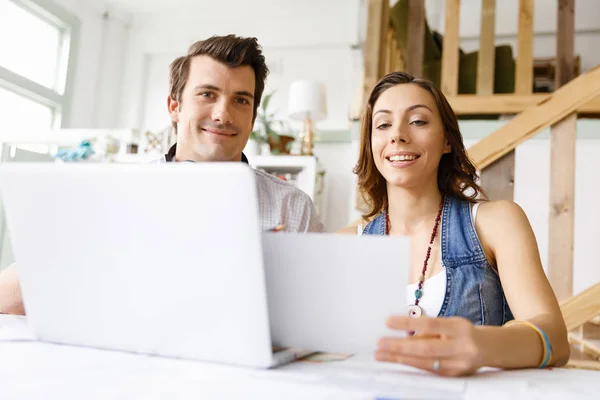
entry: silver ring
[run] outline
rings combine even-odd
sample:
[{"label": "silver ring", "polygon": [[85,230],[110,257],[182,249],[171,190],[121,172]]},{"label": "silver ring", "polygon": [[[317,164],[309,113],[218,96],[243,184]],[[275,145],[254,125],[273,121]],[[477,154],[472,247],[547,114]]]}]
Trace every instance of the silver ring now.
[{"label": "silver ring", "polygon": [[440,362],[437,358],[436,360],[434,360],[433,364],[433,368],[431,368],[435,371],[438,371],[440,368]]}]

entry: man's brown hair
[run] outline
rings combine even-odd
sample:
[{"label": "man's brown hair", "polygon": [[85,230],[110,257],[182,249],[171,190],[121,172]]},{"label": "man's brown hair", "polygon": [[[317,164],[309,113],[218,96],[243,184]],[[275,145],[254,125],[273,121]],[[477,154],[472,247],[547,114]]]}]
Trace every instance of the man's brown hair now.
[{"label": "man's brown hair", "polygon": [[372,90],[365,108],[361,126],[361,139],[359,159],[354,171],[357,175],[360,192],[364,197],[370,209],[362,216],[367,219],[381,212],[388,206],[387,187],[385,179],[375,165],[371,146],[372,124],[372,116],[374,105],[383,92],[392,87],[401,84],[414,84],[424,89],[433,96],[442,121],[446,138],[451,147],[451,152],[442,155],[438,168],[438,188],[442,195],[450,196],[471,202],[476,202],[479,197],[485,197],[485,193],[477,183],[477,171],[467,154],[455,114],[444,95],[432,82],[425,79],[417,78],[403,72],[392,72],[382,78]]},{"label": "man's brown hair", "polygon": [[[194,56],[206,55],[230,67],[251,66],[255,74],[255,84],[253,114],[253,121],[256,117],[264,90],[265,81],[269,71],[266,65],[262,49],[256,38],[245,38],[231,34],[224,36],[213,36],[205,40],[195,42],[190,46],[186,55],[177,58],[170,65],[169,72],[170,98],[180,103],[183,91],[188,79],[191,60]],[[173,128],[177,131],[176,123],[173,121]]]}]

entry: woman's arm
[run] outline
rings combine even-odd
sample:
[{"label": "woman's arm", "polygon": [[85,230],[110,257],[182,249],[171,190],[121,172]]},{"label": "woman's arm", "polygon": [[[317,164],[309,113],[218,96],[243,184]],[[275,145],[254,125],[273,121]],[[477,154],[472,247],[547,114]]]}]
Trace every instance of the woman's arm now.
[{"label": "woman's arm", "polygon": [[24,315],[25,313],[21,293],[21,289],[15,263],[0,273],[0,314],[13,314]]},{"label": "woman's arm", "polygon": [[[558,366],[563,365],[568,361],[570,351],[565,323],[557,300],[543,269],[535,236],[526,215],[518,205],[509,201],[493,201],[480,204],[476,222],[476,229],[481,242],[491,255],[499,273],[503,290],[515,319],[528,321],[545,331],[552,346],[552,365]],[[503,368],[531,367],[539,365],[543,352],[542,342],[534,330],[526,326],[510,326],[502,329],[484,326],[477,328],[479,340],[485,342],[483,358],[485,365]]]},{"label": "woman's arm", "polygon": [[[504,327],[492,326],[476,326],[466,319],[458,317],[440,318],[395,316],[388,319],[388,328],[404,331],[415,331],[418,335],[402,338],[384,337],[380,339],[375,356],[377,360],[400,363],[431,371],[441,375],[452,376],[470,375],[483,366],[509,369],[535,367],[541,364],[544,349],[538,333],[529,326],[517,325]],[[484,203],[480,206],[476,221],[476,229],[488,258],[497,268],[505,295],[515,319],[530,322],[543,330],[548,336],[552,349],[552,362],[548,365],[561,366],[568,361],[570,351],[565,324],[557,301],[542,267],[535,238],[527,218],[519,206],[512,202],[501,201]]]}]

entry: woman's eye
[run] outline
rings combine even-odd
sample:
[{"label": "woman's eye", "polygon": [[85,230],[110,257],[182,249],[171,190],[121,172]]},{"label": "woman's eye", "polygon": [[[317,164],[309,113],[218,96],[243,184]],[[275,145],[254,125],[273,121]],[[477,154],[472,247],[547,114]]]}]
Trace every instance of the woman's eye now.
[{"label": "woman's eye", "polygon": [[378,125],[377,124],[377,129],[384,129],[390,127],[391,125],[387,123],[383,123]]},{"label": "woman's eye", "polygon": [[428,122],[421,120],[415,120],[410,123],[413,125],[418,126],[422,126],[426,124]]}]

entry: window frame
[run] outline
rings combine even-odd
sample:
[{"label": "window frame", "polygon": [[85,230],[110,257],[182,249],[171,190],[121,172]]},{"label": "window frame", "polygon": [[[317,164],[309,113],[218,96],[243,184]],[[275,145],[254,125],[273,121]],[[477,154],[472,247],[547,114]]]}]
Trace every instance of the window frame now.
[{"label": "window frame", "polygon": [[79,42],[80,28],[80,23],[79,19],[61,7],[47,0],[8,0],[24,10],[56,27],[60,31],[61,42],[60,40],[57,74],[54,88],[49,88],[25,77],[4,67],[0,66],[0,86],[4,89],[14,92],[31,100],[50,107],[53,111],[53,124],[52,129],[59,129],[69,125],[70,121],[74,79],[75,73],[75,64]]}]

